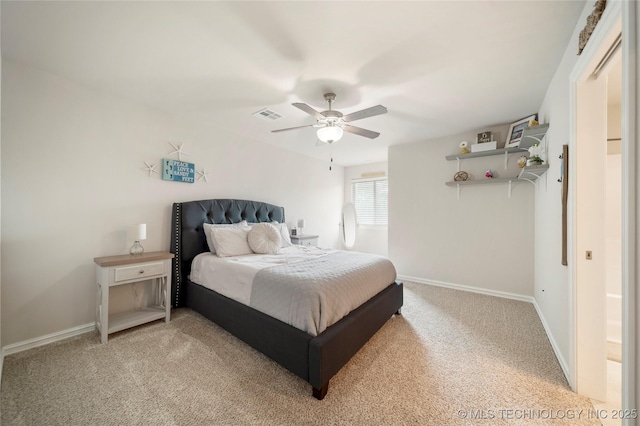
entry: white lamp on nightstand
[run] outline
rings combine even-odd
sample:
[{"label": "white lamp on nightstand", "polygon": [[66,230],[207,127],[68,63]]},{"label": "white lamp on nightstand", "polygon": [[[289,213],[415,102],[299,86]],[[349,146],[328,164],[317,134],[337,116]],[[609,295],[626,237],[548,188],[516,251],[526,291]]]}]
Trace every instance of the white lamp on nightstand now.
[{"label": "white lamp on nightstand", "polygon": [[131,226],[129,231],[130,233],[130,237],[134,240],[134,244],[132,246],[129,251],[131,255],[140,255],[144,253],[144,249],[139,242],[146,239],[146,224],[135,225]]},{"label": "white lamp on nightstand", "polygon": [[298,222],[298,235],[303,235],[303,229],[305,226],[305,220],[303,219],[299,219]]}]

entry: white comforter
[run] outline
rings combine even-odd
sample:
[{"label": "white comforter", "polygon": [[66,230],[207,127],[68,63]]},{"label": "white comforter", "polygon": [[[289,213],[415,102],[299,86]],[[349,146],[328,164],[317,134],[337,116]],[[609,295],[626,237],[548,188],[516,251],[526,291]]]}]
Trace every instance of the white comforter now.
[{"label": "white comforter", "polygon": [[[272,255],[254,254],[221,258],[208,252],[199,254],[193,261],[190,279],[194,282],[285,322],[314,336],[320,333],[392,283],[396,277],[395,269],[389,260],[381,256],[312,247],[292,246],[281,249],[281,253]],[[256,281],[256,274],[266,268],[271,268],[262,272]]]}]

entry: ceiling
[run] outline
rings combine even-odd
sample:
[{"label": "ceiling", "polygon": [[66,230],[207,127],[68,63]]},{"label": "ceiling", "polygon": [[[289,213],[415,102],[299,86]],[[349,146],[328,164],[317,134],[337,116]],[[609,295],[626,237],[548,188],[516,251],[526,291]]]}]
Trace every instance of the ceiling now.
[{"label": "ceiling", "polygon": [[[568,43],[585,1],[515,1],[259,2],[12,2],[2,1],[2,58],[39,68],[99,90],[173,114],[177,121],[209,130],[213,136],[221,130],[327,161],[331,153],[336,163],[347,166],[386,160],[388,146],[422,141],[511,122],[536,112]],[[290,104],[303,101],[320,111],[327,108],[322,95],[330,90],[338,95],[333,107],[345,114],[379,104],[388,108],[389,113],[352,123],[357,126],[382,133],[372,140],[348,133],[333,145],[319,143],[312,128],[273,134],[270,130],[316,123],[313,118]],[[272,123],[251,115],[266,107],[284,116]]]}]

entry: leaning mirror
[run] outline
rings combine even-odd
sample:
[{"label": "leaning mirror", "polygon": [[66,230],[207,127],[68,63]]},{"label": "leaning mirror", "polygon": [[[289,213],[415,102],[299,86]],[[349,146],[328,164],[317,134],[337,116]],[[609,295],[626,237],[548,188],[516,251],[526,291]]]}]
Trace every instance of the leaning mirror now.
[{"label": "leaning mirror", "polygon": [[342,233],[343,243],[346,248],[351,248],[355,245],[357,237],[357,216],[356,212],[355,207],[352,202],[348,202],[343,205],[342,212]]}]

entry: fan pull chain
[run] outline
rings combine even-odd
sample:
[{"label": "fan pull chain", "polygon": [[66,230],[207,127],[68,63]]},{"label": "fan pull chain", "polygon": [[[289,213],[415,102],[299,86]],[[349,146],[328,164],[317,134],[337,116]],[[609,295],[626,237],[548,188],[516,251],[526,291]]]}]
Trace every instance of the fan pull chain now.
[{"label": "fan pull chain", "polygon": [[329,169],[331,172],[332,168],[333,158],[331,154],[330,163]]}]

